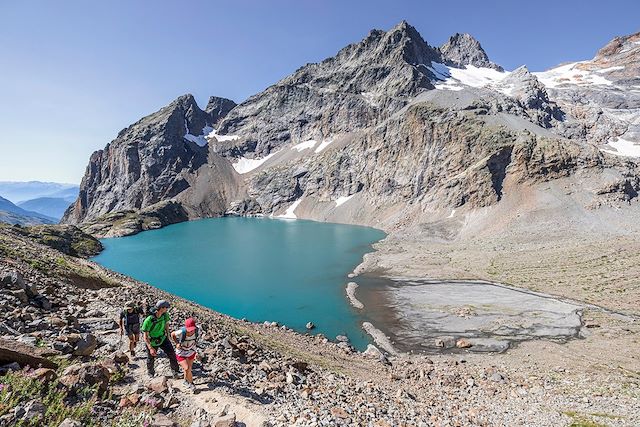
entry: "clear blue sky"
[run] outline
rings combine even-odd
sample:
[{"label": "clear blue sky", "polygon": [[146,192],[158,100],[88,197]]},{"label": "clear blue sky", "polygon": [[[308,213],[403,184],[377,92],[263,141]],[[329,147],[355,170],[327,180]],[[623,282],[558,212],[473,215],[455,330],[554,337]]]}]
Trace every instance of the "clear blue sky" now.
[{"label": "clear blue sky", "polygon": [[294,0],[176,1],[150,0],[66,1],[0,0],[0,180],[45,180],[79,183],[91,152],[105,146],[119,130],[184,93],[193,93],[203,108],[209,95],[225,96],[240,102],[309,62],[315,62],[331,56],[348,43],[359,41],[373,28],[388,29],[403,19],[415,26],[429,44],[440,45],[454,32],[468,32],[479,39],[492,60],[510,70],[525,63],[533,70],[542,70],[562,62],[591,58],[598,49],[615,36],[640,31],[640,2],[609,0],[605,6],[601,1],[488,1],[466,0],[447,1],[373,0],[352,1]]}]

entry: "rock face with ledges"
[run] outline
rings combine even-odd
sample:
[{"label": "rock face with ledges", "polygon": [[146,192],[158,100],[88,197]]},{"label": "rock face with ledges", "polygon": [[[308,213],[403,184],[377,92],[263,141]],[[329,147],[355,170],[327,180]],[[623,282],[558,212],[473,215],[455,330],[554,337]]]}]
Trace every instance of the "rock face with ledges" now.
[{"label": "rock face with ledges", "polygon": [[409,98],[424,90],[433,89],[432,72],[418,65],[441,61],[439,52],[427,44],[413,27],[404,21],[388,32],[374,30],[362,41],[348,46],[339,51],[337,55],[315,64],[307,64],[291,75],[237,106],[220,124],[220,133],[238,135],[238,140],[216,143],[216,151],[232,156],[244,155],[262,157],[290,142],[296,143],[311,139],[322,139],[334,133],[347,132],[373,125],[388,117],[406,104]]},{"label": "rock face with ledges", "polygon": [[211,96],[205,109],[205,112],[209,114],[210,116],[211,123],[215,125],[223,118],[237,105],[234,101],[224,98],[215,96]]},{"label": "rock face with ledges", "polygon": [[456,33],[446,43],[440,47],[443,57],[449,62],[457,66],[461,66],[472,65],[478,67],[492,68],[499,71],[503,71],[502,67],[490,61],[486,53],[478,41],[474,37],[469,34],[463,33],[464,34]]},{"label": "rock face with ledges", "polygon": [[[110,212],[128,210],[139,210],[176,197],[192,186],[192,182],[199,169],[212,167],[216,162],[216,154],[210,153],[203,135],[210,132],[214,123],[229,106],[218,98],[219,108],[213,108],[210,114],[200,109],[192,95],[183,95],[165,107],[121,131],[114,141],[92,155],[81,185],[78,199],[66,212],[62,222],[77,223],[95,219]],[[215,187],[211,192],[214,198],[223,199],[224,195],[217,193]],[[205,143],[203,147],[192,140],[200,136]]]}]

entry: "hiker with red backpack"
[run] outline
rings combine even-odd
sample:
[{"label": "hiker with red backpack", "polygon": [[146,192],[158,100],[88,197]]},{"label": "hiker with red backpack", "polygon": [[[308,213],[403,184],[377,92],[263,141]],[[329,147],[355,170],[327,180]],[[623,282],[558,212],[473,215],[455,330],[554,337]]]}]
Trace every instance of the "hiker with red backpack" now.
[{"label": "hiker with red backpack", "polygon": [[196,388],[193,383],[193,374],[192,370],[193,362],[197,355],[197,351],[196,346],[199,334],[199,330],[194,319],[191,318],[186,319],[184,327],[172,332],[170,336],[175,344],[176,352],[176,358],[184,373],[184,379],[186,387],[192,391]]}]

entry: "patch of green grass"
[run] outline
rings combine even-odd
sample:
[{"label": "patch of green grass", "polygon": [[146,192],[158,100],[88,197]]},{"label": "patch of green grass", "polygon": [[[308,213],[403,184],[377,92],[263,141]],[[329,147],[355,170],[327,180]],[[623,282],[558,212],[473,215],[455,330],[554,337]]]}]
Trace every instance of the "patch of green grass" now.
[{"label": "patch of green grass", "polygon": [[95,390],[87,390],[87,399],[73,406],[69,406],[65,400],[65,390],[60,387],[57,380],[47,383],[20,372],[10,372],[0,378],[0,416],[7,414],[18,404],[23,404],[37,398],[45,406],[46,410],[43,418],[20,419],[14,425],[18,427],[42,427],[46,426],[57,427],[67,417],[81,422],[83,426],[97,426],[91,410],[96,401]]},{"label": "patch of green grass", "polygon": [[616,416],[607,414],[595,413],[585,414],[581,414],[575,411],[569,410],[563,412],[563,414],[573,419],[569,427],[606,427],[605,425],[594,421],[589,417],[596,417],[612,419],[621,418]]},{"label": "patch of green grass", "polygon": [[124,368],[120,368],[110,376],[110,380],[109,380],[111,384],[116,384],[122,381],[123,381],[127,374],[127,370]]}]

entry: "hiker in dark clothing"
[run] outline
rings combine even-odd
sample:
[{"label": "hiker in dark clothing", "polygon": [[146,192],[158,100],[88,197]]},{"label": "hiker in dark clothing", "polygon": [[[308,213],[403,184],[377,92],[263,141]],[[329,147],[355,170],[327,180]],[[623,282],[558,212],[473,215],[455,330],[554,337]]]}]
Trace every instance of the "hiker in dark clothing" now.
[{"label": "hiker in dark clothing", "polygon": [[141,330],[144,332],[144,337],[147,350],[147,371],[150,376],[155,376],[154,364],[158,349],[162,349],[167,355],[173,372],[175,377],[180,377],[180,369],[178,364],[173,346],[168,338],[169,334],[169,326],[170,318],[168,312],[170,305],[166,300],[160,300],[143,322]]},{"label": "hiker in dark clothing", "polygon": [[120,328],[120,335],[122,336],[125,332],[129,339],[129,348],[131,356],[135,357],[135,348],[140,338],[140,315],[145,313],[144,312],[143,308],[131,301],[126,303],[124,310],[121,311],[119,324]]}]

